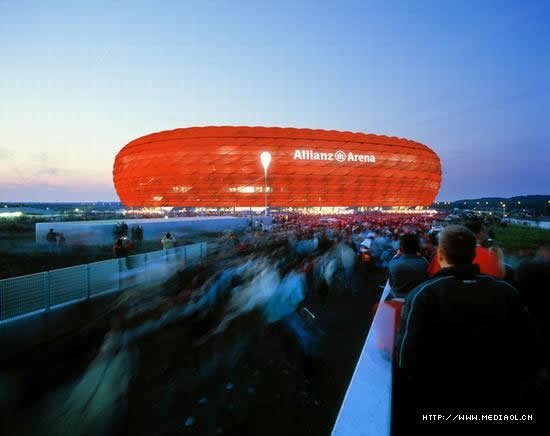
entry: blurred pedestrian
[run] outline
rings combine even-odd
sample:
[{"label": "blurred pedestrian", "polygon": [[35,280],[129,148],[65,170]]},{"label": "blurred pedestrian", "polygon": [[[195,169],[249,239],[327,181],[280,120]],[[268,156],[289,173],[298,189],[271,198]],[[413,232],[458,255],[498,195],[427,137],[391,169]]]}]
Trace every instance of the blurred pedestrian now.
[{"label": "blurred pedestrian", "polygon": [[126,236],[122,236],[117,239],[113,245],[113,251],[114,257],[118,258],[127,257],[129,253],[129,252],[133,247],[131,242]]},{"label": "blurred pedestrian", "polygon": [[48,252],[51,253],[55,253],[57,250],[57,239],[58,233],[55,232],[53,228],[50,228],[50,229],[46,236],[46,240],[48,244]]},{"label": "blurred pedestrian", "polygon": [[169,231],[161,240],[162,246],[165,251],[171,249],[175,247],[176,239]]},{"label": "blurred pedestrian", "polygon": [[61,232],[60,231],[58,238],[57,244],[59,253],[63,253],[65,251],[66,245],[66,239],[63,233]]}]

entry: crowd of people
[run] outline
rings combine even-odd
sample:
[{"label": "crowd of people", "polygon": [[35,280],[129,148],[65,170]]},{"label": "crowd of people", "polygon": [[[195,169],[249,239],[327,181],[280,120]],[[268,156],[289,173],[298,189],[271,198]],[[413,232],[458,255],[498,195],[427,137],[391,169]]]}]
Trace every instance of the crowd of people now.
[{"label": "crowd of people", "polygon": [[[458,225],[449,225],[435,232],[432,224],[437,216],[372,214],[320,218],[297,215],[276,216],[274,220],[274,231],[289,234],[288,240],[297,248],[314,240],[312,251],[317,250],[319,238],[334,237],[339,241],[333,254],[326,257],[338,260],[342,286],[350,286],[349,277],[361,248],[367,247],[374,266],[387,270],[391,297],[404,301],[401,321],[395,342],[396,381],[404,395],[404,404],[410,404],[409,412],[434,407],[445,408],[490,407],[527,408],[542,415],[550,393],[550,323],[545,313],[549,301],[550,247],[542,246],[534,257],[525,257],[515,270],[509,266],[490,226],[481,217],[465,217]],[[312,260],[330,275],[330,260],[323,262],[323,256]],[[326,279],[329,289],[334,286]]]},{"label": "crowd of people", "polygon": [[[329,301],[333,293],[355,295],[362,290],[354,286],[353,276],[377,269],[386,270],[392,297],[405,301],[396,342],[395,358],[400,386],[424,406],[469,406],[475,401],[511,399],[527,375],[548,377],[549,349],[549,328],[544,312],[549,293],[538,284],[539,277],[545,277],[547,287],[550,257],[548,248],[542,248],[538,256],[523,263],[516,273],[506,270],[501,250],[487,247],[488,231],[481,220],[470,220],[462,225],[450,225],[440,232],[434,232],[432,225],[437,215],[371,213],[322,217],[289,213],[274,216],[269,228],[252,226],[242,233],[228,232],[219,240],[217,256],[198,270],[180,271],[169,287],[161,287],[152,299],[151,293],[129,292],[121,297],[111,331],[106,337],[102,352],[83,377],[87,384],[110,385],[107,390],[117,393],[115,401],[124,396],[134,359],[129,353],[133,343],[170,325],[189,322],[194,326],[193,346],[200,346],[223,335],[244,319],[253,318],[257,331],[274,326],[280,327],[300,351],[305,362],[311,362],[321,353],[322,333],[315,325],[315,317],[304,304],[307,293],[316,293],[323,304]],[[77,416],[83,404],[105,408],[105,399],[95,397],[105,389],[84,389],[81,384],[74,386],[70,406],[63,414]],[[166,250],[176,242],[172,235],[166,234],[161,242]],[[102,413],[88,413],[90,429]],[[364,252],[369,253],[367,266],[362,261]]]}]

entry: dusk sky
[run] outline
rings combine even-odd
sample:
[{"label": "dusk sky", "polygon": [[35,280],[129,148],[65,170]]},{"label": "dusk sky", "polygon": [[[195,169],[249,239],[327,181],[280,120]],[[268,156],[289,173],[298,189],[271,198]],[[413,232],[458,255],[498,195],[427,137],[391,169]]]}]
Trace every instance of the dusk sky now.
[{"label": "dusk sky", "polygon": [[23,2],[0,0],[0,201],[118,201],[112,182],[112,167],[116,153],[131,140],[151,132],[182,127],[213,125],[255,125],[314,128],[384,134],[417,140],[431,147],[440,157],[444,175],[438,200],[550,193],[550,1],[307,1],[172,1]]}]

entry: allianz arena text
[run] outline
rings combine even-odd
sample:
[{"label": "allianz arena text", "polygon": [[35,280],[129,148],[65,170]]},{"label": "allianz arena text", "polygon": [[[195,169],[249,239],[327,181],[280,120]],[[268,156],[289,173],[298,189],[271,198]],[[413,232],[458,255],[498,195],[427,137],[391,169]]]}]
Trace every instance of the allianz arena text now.
[{"label": "allianz arena text", "polygon": [[[439,191],[441,179],[441,164],[438,156],[427,146],[407,139],[370,134],[306,129],[263,127],[225,127],[193,127],[153,133],[134,140],[122,148],[115,158],[113,173],[115,188],[123,204],[130,207],[259,207],[267,201],[270,207],[406,207],[430,205]],[[264,164],[260,157],[262,153],[268,157]]]}]

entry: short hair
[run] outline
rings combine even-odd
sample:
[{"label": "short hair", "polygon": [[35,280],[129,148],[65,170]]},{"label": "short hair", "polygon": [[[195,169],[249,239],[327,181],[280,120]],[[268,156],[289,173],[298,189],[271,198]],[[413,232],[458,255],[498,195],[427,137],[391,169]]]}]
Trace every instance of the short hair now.
[{"label": "short hair", "polygon": [[481,219],[477,218],[473,218],[466,222],[466,227],[476,235],[482,232],[484,225],[483,221]]},{"label": "short hair", "polygon": [[420,247],[419,238],[417,234],[402,234],[399,239],[400,241],[400,247],[405,254],[415,254],[420,251]]},{"label": "short hair", "polygon": [[464,226],[458,225],[451,225],[442,230],[439,236],[439,246],[447,262],[452,265],[458,265],[471,264],[475,257],[476,243],[476,239],[474,234],[471,230]]}]

